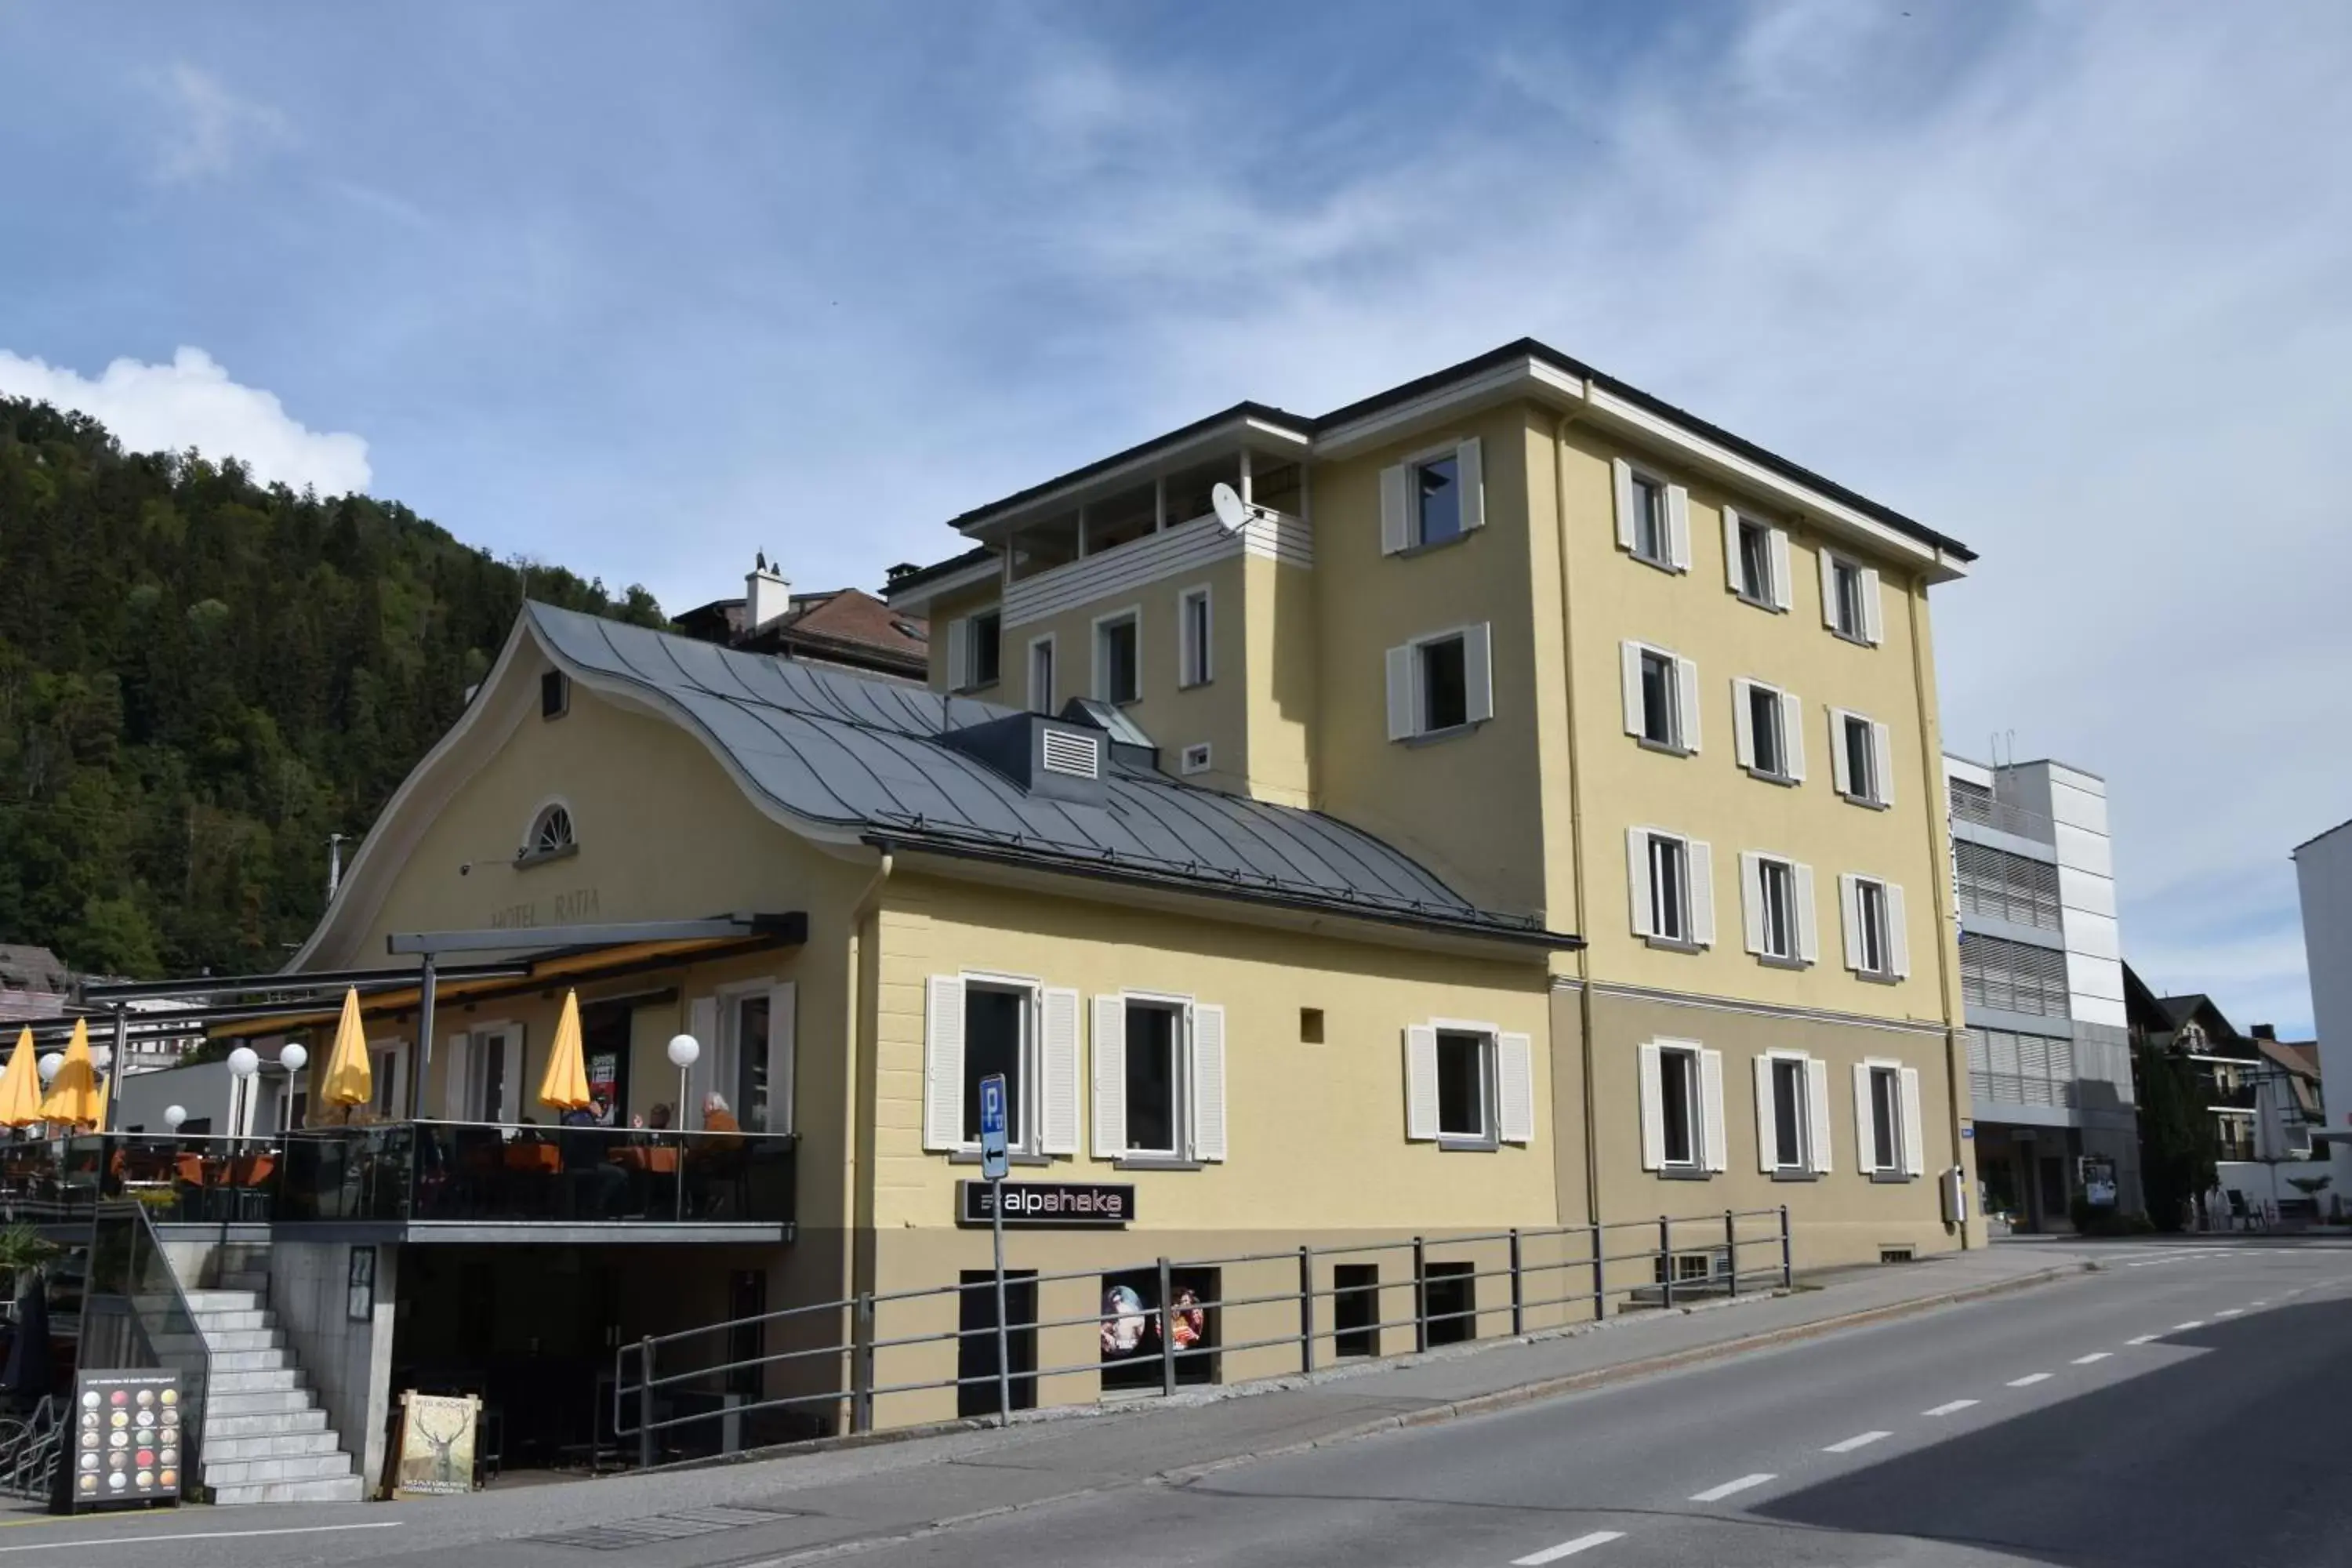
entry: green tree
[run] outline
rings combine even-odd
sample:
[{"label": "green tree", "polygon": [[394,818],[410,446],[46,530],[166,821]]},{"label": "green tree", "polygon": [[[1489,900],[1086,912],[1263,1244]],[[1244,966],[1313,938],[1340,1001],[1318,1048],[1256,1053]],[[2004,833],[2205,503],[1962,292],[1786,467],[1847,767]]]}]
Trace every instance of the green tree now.
[{"label": "green tree", "polygon": [[2133,1047],[2134,1072],[2137,1090],[2143,1187],[2149,1217],[2159,1230],[2175,1233],[2184,1227],[2192,1203],[2217,1184],[2219,1144],[2211,1116],[2203,1110],[2194,1067],[2184,1053],[2143,1042]]}]

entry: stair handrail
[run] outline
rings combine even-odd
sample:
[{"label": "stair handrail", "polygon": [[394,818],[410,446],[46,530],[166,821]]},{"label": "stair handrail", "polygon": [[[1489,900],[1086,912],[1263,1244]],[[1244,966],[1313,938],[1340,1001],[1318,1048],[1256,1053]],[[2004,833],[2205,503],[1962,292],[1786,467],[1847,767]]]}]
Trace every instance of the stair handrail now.
[{"label": "stair handrail", "polygon": [[163,1247],[146,1205],[135,1200],[102,1201],[92,1219],[89,1292],[85,1304],[84,1346],[93,1343],[89,1322],[100,1297],[123,1303],[119,1316],[127,1328],[121,1342],[122,1365],[168,1368],[180,1373],[180,1470],[183,1496],[201,1495],[202,1444],[213,1360],[209,1342]]}]

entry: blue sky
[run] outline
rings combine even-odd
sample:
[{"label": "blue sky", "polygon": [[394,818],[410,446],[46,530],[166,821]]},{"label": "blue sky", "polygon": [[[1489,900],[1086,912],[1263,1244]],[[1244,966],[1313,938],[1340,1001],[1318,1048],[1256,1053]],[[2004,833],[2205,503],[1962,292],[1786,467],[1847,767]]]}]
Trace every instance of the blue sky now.
[{"label": "blue sky", "polygon": [[1244,396],[1315,411],[1529,333],[1770,445],[1978,546],[1982,568],[1937,602],[1948,742],[2062,756],[2111,780],[2126,954],[2159,989],[2211,989],[2242,1023],[2309,1024],[2289,847],[2351,814],[2345,508],[2352,479],[2343,366],[2352,344],[2350,11],[2340,5],[1796,0],[1790,4],[1217,5],[46,5],[0,0],[0,143],[11,155],[0,233],[0,386],[89,405],[140,443],[240,451],[268,474],[400,498],[469,542],[651,587],[673,609],[735,591],[756,547],[805,586],[877,583],[888,563],[950,552],[949,515]]}]

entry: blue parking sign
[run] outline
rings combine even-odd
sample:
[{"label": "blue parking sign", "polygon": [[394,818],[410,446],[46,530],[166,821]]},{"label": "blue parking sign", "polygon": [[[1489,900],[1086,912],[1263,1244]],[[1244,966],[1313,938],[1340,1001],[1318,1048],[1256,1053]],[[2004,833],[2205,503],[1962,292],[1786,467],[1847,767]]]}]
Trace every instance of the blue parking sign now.
[{"label": "blue parking sign", "polygon": [[1008,1172],[1008,1128],[1006,1080],[1003,1074],[990,1074],[981,1079],[979,1104],[983,1178],[992,1181],[1002,1180]]}]

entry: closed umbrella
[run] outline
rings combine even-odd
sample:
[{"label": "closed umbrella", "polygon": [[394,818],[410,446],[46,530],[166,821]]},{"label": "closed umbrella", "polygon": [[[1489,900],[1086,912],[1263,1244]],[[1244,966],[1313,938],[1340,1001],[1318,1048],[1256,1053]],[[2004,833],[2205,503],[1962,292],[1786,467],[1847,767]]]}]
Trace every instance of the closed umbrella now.
[{"label": "closed umbrella", "polygon": [[362,1026],[356,987],[348,988],[321,1088],[321,1098],[330,1105],[354,1107],[371,1103],[374,1094],[371,1059]]},{"label": "closed umbrella", "polygon": [[537,1096],[543,1105],[561,1110],[587,1109],[593,1101],[585,1075],[582,1031],[575,992],[568,990]]},{"label": "closed umbrella", "polygon": [[5,1068],[0,1074],[0,1125],[21,1128],[40,1120],[42,1097],[32,1031],[27,1027],[23,1029]]},{"label": "closed umbrella", "polygon": [[67,1053],[39,1108],[43,1120],[79,1126],[95,1126],[102,1106],[85,1021],[77,1018]]}]

